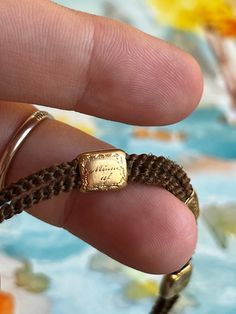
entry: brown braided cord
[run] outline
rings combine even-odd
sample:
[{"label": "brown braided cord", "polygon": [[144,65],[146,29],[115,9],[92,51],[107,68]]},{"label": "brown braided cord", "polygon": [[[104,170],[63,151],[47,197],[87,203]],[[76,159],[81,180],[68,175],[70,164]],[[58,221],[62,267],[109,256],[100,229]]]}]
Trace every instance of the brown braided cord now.
[{"label": "brown braided cord", "polygon": [[62,192],[67,192],[76,187],[79,187],[81,183],[78,166],[78,160],[74,159],[73,161],[50,167],[39,171],[24,178],[23,178],[0,191],[0,222],[1,222],[14,216],[29,208],[43,200],[47,200],[52,198]]},{"label": "brown braided cord", "polygon": [[127,155],[128,175],[129,181],[134,182],[142,183],[152,185],[156,185],[164,188],[170,192],[182,201],[185,202],[190,196],[193,190],[190,180],[184,170],[178,165],[172,161],[162,156],[157,157],[153,155],[147,154],[136,155],[135,153],[131,155]]},{"label": "brown braided cord", "polygon": [[177,301],[178,301],[179,297],[179,295],[177,295],[169,299],[165,299],[161,297],[159,297],[156,303],[152,309],[153,310],[149,313],[151,314],[168,314],[169,312]]},{"label": "brown braided cord", "polygon": [[[44,169],[42,169],[35,173],[23,178],[0,191],[0,222],[11,217],[36,204],[43,200],[50,199],[64,191],[69,191],[74,188],[79,188],[81,184],[78,159],[76,158],[70,162],[64,163]],[[191,194],[193,190],[188,177],[181,167],[165,157],[160,157],[145,154],[139,155],[127,155],[128,178],[130,182],[136,182],[159,186],[164,188],[184,202]]]}]

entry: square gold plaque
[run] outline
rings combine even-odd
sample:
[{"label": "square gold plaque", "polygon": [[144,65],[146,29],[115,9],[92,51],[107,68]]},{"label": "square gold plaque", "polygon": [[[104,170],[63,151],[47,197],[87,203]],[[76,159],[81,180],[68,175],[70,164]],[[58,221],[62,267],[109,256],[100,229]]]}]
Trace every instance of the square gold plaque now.
[{"label": "square gold plaque", "polygon": [[124,151],[118,150],[108,150],[104,151],[98,151],[81,154],[78,158],[79,158],[80,171],[81,179],[81,191],[85,192],[94,191],[104,191],[120,189],[126,186],[127,182],[127,172],[126,155]]}]

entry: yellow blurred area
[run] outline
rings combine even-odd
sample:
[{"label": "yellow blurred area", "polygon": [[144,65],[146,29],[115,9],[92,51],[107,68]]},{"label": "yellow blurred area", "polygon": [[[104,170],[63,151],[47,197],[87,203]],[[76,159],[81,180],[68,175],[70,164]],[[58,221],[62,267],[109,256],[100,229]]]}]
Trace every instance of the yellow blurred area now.
[{"label": "yellow blurred area", "polygon": [[155,281],[150,279],[143,282],[138,281],[134,281],[130,282],[124,290],[125,296],[130,300],[135,301],[140,300],[146,298],[155,298],[158,294],[159,292],[159,288],[156,282]]},{"label": "yellow blurred area", "polygon": [[209,28],[214,30],[225,36],[236,36],[236,1],[232,0],[208,0],[210,1],[202,0],[148,0],[149,3],[155,11],[160,22],[164,24],[184,30],[198,31],[204,28]]},{"label": "yellow blurred area", "polygon": [[86,133],[93,136],[94,134],[95,136],[95,132],[94,128],[88,123],[75,120],[77,119],[72,119],[71,115],[63,114],[55,114],[54,112],[54,115],[55,119],[61,122],[65,123]]}]

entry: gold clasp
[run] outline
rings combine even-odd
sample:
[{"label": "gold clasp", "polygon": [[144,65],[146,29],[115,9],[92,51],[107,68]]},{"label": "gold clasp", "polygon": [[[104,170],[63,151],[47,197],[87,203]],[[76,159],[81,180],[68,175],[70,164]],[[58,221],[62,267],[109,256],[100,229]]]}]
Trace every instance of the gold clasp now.
[{"label": "gold clasp", "polygon": [[179,294],[188,284],[190,280],[192,272],[192,265],[190,261],[187,265],[186,265],[180,270],[171,274],[165,275],[162,281],[160,289],[160,294],[163,298],[168,299],[169,299]]},{"label": "gold clasp", "polygon": [[190,196],[185,202],[186,206],[187,205],[194,215],[196,219],[198,218],[200,211],[199,207],[199,203],[197,195],[194,189],[192,193]]},{"label": "gold clasp", "polygon": [[84,153],[78,156],[80,169],[81,181],[81,186],[80,190],[83,192],[96,191],[104,191],[121,189],[127,185],[127,177],[128,179],[127,170],[126,155],[125,151],[112,149],[113,150],[96,151],[92,152]]}]

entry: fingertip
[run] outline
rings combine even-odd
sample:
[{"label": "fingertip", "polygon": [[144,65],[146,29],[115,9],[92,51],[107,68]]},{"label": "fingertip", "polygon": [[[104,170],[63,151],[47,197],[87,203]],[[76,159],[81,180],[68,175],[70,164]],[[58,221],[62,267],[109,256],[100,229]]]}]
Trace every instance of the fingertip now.
[{"label": "fingertip", "polygon": [[169,223],[166,223],[167,232],[163,235],[168,235],[170,236],[164,237],[163,241],[161,262],[158,270],[157,268],[157,273],[164,273],[162,274],[170,273],[179,269],[189,261],[193,254],[196,247],[197,239],[197,226],[195,218],[193,214],[187,206],[174,197],[172,210],[171,217],[169,215],[168,219]]},{"label": "fingertip", "polygon": [[177,122],[185,118],[191,114],[195,110],[199,103],[201,99],[203,91],[203,76],[202,71],[199,64],[193,56],[185,52],[180,51],[181,56],[179,61],[180,63],[181,71],[179,71],[180,75],[179,80],[176,87],[179,91],[179,93],[175,93],[177,97],[176,102],[180,104],[179,109],[176,113],[175,120],[172,122]]},{"label": "fingertip", "polygon": [[[152,87],[156,94],[154,98],[156,102],[152,104],[152,108],[148,106],[152,111],[150,114],[150,119],[147,124],[152,124],[165,125],[178,122],[189,116],[194,111],[198,105],[202,96],[203,90],[203,75],[200,66],[194,57],[188,53],[171,44],[159,41],[159,56],[155,61],[157,66],[151,66],[156,69],[156,88]],[[156,123],[153,123],[155,118]]]}]

